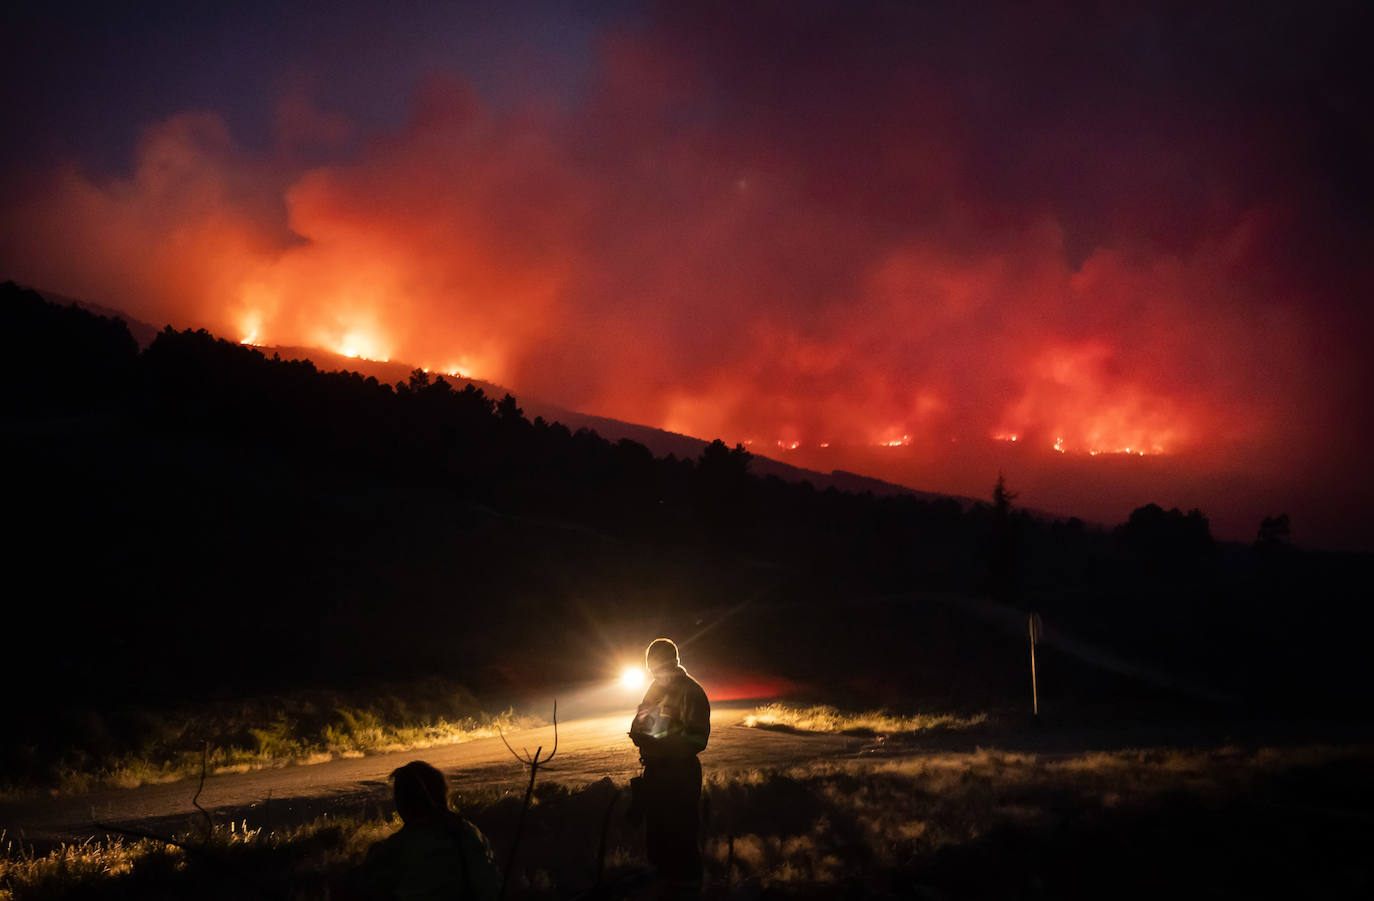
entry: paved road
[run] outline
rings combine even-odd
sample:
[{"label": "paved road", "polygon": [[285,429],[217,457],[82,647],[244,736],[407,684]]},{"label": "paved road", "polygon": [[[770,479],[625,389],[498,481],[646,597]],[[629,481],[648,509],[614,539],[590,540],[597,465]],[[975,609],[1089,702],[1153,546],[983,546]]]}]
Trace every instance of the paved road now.
[{"label": "paved road", "polygon": [[[412,759],[424,759],[448,773],[456,791],[497,788],[522,791],[526,772],[510,755],[498,737],[450,745],[242,773],[215,774],[207,778],[198,802],[220,820],[247,820],[250,825],[295,823],[326,812],[354,813],[378,808],[389,796],[389,772]],[[185,829],[197,814],[192,802],[198,779],[165,784],[103,791],[88,795],[0,804],[0,827],[11,837],[36,842],[77,839],[101,832],[96,823],[128,828],[152,829],[164,834]],[[708,771],[733,771],[783,766],[820,758],[853,756],[863,750],[866,740],[834,735],[804,735],[749,728],[742,724],[745,709],[713,709],[711,742],[701,759]],[[637,753],[625,735],[628,717],[620,713],[560,723],[558,756],[541,773],[568,785],[590,782],[609,776],[621,782],[639,771]],[[516,749],[552,748],[552,727],[510,733],[507,738]]]}]

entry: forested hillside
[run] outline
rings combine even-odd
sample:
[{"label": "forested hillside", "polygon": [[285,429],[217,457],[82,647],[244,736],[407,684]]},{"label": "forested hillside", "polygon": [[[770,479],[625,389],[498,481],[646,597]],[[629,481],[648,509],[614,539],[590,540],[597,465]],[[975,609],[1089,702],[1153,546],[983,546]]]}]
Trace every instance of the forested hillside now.
[{"label": "forested hillside", "polygon": [[70,691],[127,702],[221,696],[302,684],[333,684],[437,673],[489,691],[597,676],[605,662],[647,631],[706,632],[697,655],[773,672],[797,685],[867,687],[891,697],[1019,694],[1024,665],[1018,639],[928,598],[973,597],[1042,614],[1049,626],[1242,694],[1312,696],[1303,685],[1322,684],[1329,700],[1364,688],[1366,665],[1352,645],[1368,615],[1349,592],[1366,559],[1295,550],[1277,518],[1254,546],[1216,544],[1203,514],[1144,506],[1113,531],[1038,518],[1015,509],[1013,486],[969,510],[957,501],[847,493],[752,475],[750,454],[716,441],[696,459],[656,458],[642,445],[523,416],[516,397],[491,398],[418,372],[397,386],[277,359],[202,332],[164,330],[142,353],[121,322],[61,306],[7,283],[0,304],[5,336],[3,428],[7,482],[7,655],[27,705]]}]

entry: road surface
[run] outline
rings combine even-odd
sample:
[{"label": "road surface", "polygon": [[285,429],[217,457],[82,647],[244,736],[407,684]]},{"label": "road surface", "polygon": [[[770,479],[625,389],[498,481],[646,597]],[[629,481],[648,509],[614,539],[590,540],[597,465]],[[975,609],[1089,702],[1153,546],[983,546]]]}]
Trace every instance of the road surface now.
[{"label": "road surface", "polygon": [[[389,772],[414,759],[424,759],[447,773],[456,792],[497,789],[523,791],[527,771],[513,759],[498,737],[429,748],[332,760],[328,762],[208,776],[198,800],[219,822],[246,820],[250,826],[281,826],[326,814],[373,812],[389,801]],[[185,830],[199,814],[192,803],[199,779],[105,791],[82,796],[36,799],[0,804],[0,827],[10,839],[40,843],[75,840],[105,832],[96,823],[119,828],[151,830],[163,835]],[[701,758],[707,773],[778,767],[823,758],[848,757],[861,753],[870,741],[853,737],[768,731],[742,725],[747,709],[717,708],[712,711],[712,738]],[[637,752],[626,736],[628,716],[619,713],[560,723],[557,758],[540,770],[541,778],[576,785],[610,777],[620,782],[639,772]],[[551,751],[554,729],[546,727],[509,733],[507,739],[515,749]]]}]

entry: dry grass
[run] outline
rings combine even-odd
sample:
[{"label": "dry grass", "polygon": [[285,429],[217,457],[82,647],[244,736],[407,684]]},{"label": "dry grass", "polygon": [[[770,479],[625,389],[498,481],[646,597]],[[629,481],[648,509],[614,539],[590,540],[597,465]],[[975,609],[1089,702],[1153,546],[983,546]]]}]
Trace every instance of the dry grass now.
[{"label": "dry grass", "polygon": [[[1187,893],[1234,896],[1287,886],[1310,896],[1357,897],[1372,875],[1365,850],[1374,834],[1368,803],[1374,796],[1368,748],[1311,747],[1294,749],[1146,749],[1051,758],[986,751],[880,760],[836,761],[783,770],[712,774],[706,783],[710,817],[702,826],[708,897],[1156,897],[1186,885]],[[38,856],[8,846],[0,863],[0,899],[235,897],[248,895],[321,900],[373,842],[395,829],[395,820],[324,820],[267,836],[242,826],[195,838],[205,847],[192,853],[143,841],[85,842]],[[550,782],[539,786],[518,868],[515,897],[567,897],[591,885],[600,826],[608,806],[624,804],[623,788],[605,780],[573,790]],[[483,792],[469,797],[464,813],[487,833],[503,862],[519,804],[515,794]],[[608,837],[607,876],[628,881],[644,867],[642,837],[615,816]]]},{"label": "dry grass", "polygon": [[859,713],[847,713],[830,706],[793,707],[780,704],[770,704],[756,708],[744,721],[746,726],[762,728],[775,728],[809,732],[874,735],[897,735],[933,730],[963,730],[985,723],[988,715],[980,713],[970,716],[961,716],[953,714],[936,714],[894,715],[882,710]]},{"label": "dry grass", "polygon": [[[708,871],[718,886],[798,894],[884,894],[890,881],[937,886],[978,885],[972,896],[1007,897],[1035,894],[1054,881],[1064,897],[1076,896],[1080,884],[1089,898],[1103,891],[1114,856],[1155,858],[1155,872],[1141,877],[1153,885],[1162,873],[1180,875],[1191,865],[1214,868],[1205,877],[1239,884],[1252,877],[1228,875],[1228,862],[1279,853],[1304,883],[1341,885],[1370,878],[1362,851],[1341,858],[1341,866],[1317,871],[1316,856],[1343,851],[1326,840],[1333,835],[1357,845],[1374,835],[1372,811],[1348,810],[1349,775],[1355,774],[1368,792],[1370,749],[1309,747],[1296,749],[1156,749],[1093,753],[1053,760],[989,751],[876,761],[847,761],[713,779],[709,788],[717,815],[706,844]],[[1346,835],[1352,823],[1363,823],[1364,840]],[[1135,896],[1132,887],[1117,885],[1123,896]]]},{"label": "dry grass", "polygon": [[179,845],[148,838],[106,837],[61,845],[42,855],[11,840],[0,840],[0,901],[81,897],[278,897],[328,898],[328,878],[359,863],[371,844],[394,832],[399,825],[397,818],[360,820],[324,817],[302,826],[268,833],[245,822],[222,824],[210,830],[172,837]]},{"label": "dry grass", "polygon": [[[393,725],[384,723],[369,711],[357,711],[340,708],[334,712],[346,725],[330,725],[317,732],[303,731],[295,721],[283,718],[264,726],[247,728],[249,742],[221,744],[209,743],[208,768],[214,774],[249,771],[292,765],[313,765],[339,758],[403,750],[421,749],[497,736],[498,729],[508,731],[540,725],[540,720],[515,715],[512,711],[455,720],[442,719],[417,725]],[[202,764],[202,752],[193,750],[164,750],[151,758],[140,753],[115,757],[86,768],[63,768],[50,791],[52,795],[85,793],[103,787],[135,788],[139,785],[165,783],[199,775]],[[23,789],[12,789],[8,794],[23,794]]]},{"label": "dry grass", "polygon": [[136,863],[142,861],[150,863],[160,857],[162,866],[175,868],[183,864],[180,850],[158,842],[146,839],[127,841],[118,838],[106,841],[89,840],[84,842],[64,844],[44,855],[37,855],[3,836],[0,846],[4,853],[0,860],[0,901],[9,901],[17,896],[26,897],[57,894],[74,891],[85,885],[117,879],[133,872]]},{"label": "dry grass", "polygon": [[316,764],[343,757],[402,750],[414,750],[496,736],[498,728],[506,731],[539,725],[541,721],[509,711],[496,714],[482,713],[476,700],[461,689],[443,684],[427,683],[365,692],[302,692],[291,695],[157,712],[138,710],[107,714],[86,712],[55,729],[48,746],[24,750],[21,767],[8,760],[8,772],[0,768],[0,797],[47,794],[79,794],[105,787],[129,788],[198,776],[208,747],[208,767],[212,773],[240,772],[273,767]]}]

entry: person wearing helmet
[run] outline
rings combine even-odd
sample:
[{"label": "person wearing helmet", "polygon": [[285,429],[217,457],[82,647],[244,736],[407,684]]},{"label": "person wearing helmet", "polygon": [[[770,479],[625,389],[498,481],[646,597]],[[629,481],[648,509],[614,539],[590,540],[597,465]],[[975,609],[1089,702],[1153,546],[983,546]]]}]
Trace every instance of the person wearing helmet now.
[{"label": "person wearing helmet", "polygon": [[664,881],[687,888],[701,887],[702,866],[698,841],[702,770],[697,755],[706,748],[710,730],[710,705],[704,690],[681,665],[677,645],[667,638],[653,640],[646,650],[646,665],[654,679],[635,713],[629,735],[639,749],[644,774],[633,784],[632,816],[642,816],[645,823],[647,857]]}]

